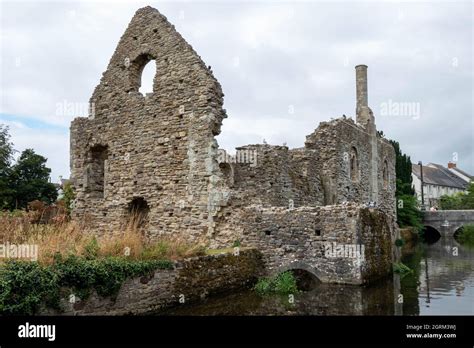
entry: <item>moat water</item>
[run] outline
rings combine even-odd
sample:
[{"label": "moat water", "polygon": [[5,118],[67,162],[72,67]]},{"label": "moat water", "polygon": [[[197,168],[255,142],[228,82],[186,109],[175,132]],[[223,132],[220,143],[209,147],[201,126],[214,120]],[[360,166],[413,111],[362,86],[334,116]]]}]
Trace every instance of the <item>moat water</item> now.
[{"label": "moat water", "polygon": [[201,303],[174,308],[158,314],[163,315],[330,315],[474,315],[474,248],[468,248],[460,245],[454,240],[440,240],[432,244],[421,243],[403,246],[402,261],[414,271],[403,276],[395,275],[368,286],[331,285],[318,283],[309,290],[300,292],[293,297],[277,295],[260,296],[251,290],[208,298]]}]

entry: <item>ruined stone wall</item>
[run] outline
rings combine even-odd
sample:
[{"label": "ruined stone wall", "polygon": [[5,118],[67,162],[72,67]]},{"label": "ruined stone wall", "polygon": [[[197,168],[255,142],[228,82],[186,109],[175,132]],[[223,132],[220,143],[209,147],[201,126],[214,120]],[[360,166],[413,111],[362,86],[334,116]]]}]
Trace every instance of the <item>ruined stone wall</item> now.
[{"label": "ruined stone wall", "polygon": [[[242,233],[242,228],[237,222],[229,223],[235,217],[247,216],[242,210],[249,205],[260,205],[264,207],[302,207],[306,206],[310,207],[339,204],[350,202],[365,204],[375,200],[378,208],[386,213],[392,235],[390,239],[395,240],[396,231],[395,188],[395,154],[391,144],[375,134],[370,134],[361,126],[356,124],[352,119],[341,118],[330,122],[322,122],[316,130],[306,138],[305,148],[288,150],[285,146],[249,145],[238,149],[254,149],[258,154],[255,166],[236,163],[232,168],[233,178],[226,204],[220,208],[216,215],[212,246],[217,247],[228,246],[237,240]],[[372,141],[376,146],[374,151]]]},{"label": "ruined stone wall", "polygon": [[[71,177],[77,194],[73,214],[74,218],[85,219],[102,232],[115,233],[128,214],[131,202],[138,197],[147,205],[148,212],[147,231],[151,237],[166,233],[175,233],[179,231],[193,241],[208,233],[213,218],[209,202],[212,193],[221,183],[221,175],[216,158],[217,144],[214,138],[219,132],[225,112],[222,108],[223,96],[220,85],[193,49],[176,31],[163,15],[150,6],[138,10],[121,39],[110,62],[90,100],[93,112],[88,118],[77,118],[71,124]],[[155,60],[157,69],[152,93],[144,96],[139,92],[141,71],[150,60]]]},{"label": "ruined stone wall", "polygon": [[[228,247],[237,241],[260,248],[265,254],[269,270],[275,270],[299,259],[307,260],[301,265],[317,271],[320,278],[332,282],[362,283],[379,276],[373,269],[380,262],[380,272],[389,272],[386,256],[392,245],[396,234],[395,213],[395,156],[393,148],[387,141],[376,134],[372,116],[364,127],[345,117],[321,124],[306,140],[305,147],[296,149],[264,144],[243,146],[237,150],[256,152],[256,162],[219,163],[216,136],[226,115],[222,107],[223,95],[220,85],[196,53],[157,10],[146,7],[138,10],[121,39],[90,101],[93,107],[89,118],[76,118],[71,124],[71,179],[77,193],[72,218],[88,221],[100,233],[118,233],[135,209],[145,214],[142,226],[152,240],[166,234],[179,235],[191,242],[203,241],[211,247]],[[329,260],[321,256],[321,249],[327,241],[349,244],[366,243],[373,258],[365,263],[367,270],[363,270],[359,260]],[[142,69],[150,60],[155,60],[157,69],[151,94],[143,95],[139,92]],[[363,218],[360,208],[347,202],[365,204],[370,201],[377,202],[376,220]]]},{"label": "ruined stone wall", "polygon": [[319,206],[323,204],[323,194],[319,177],[319,164],[317,152],[303,148],[290,150],[285,146],[276,146],[264,144],[258,145],[249,145],[237,148],[237,150],[252,153],[255,160],[250,163],[221,163],[227,185],[224,189],[227,200],[220,200],[221,205],[216,207],[212,239],[210,244],[212,248],[228,247],[238,240],[242,231],[240,224],[233,221],[245,215],[244,211],[248,205],[258,205],[264,207],[284,207]]},{"label": "ruined stone wall", "polygon": [[[220,230],[235,232],[234,236],[244,246],[254,247],[262,251],[266,267],[269,273],[275,273],[288,269],[304,269],[312,273],[324,282],[360,284],[370,282],[391,272],[392,253],[391,220],[385,213],[376,209],[369,209],[357,204],[350,204],[313,207],[304,207],[289,209],[281,207],[264,207],[256,205],[247,206],[238,213],[230,215],[225,221],[219,222]],[[334,243],[341,245],[364,245],[364,259],[353,257],[327,257],[326,248]],[[227,234],[223,233],[217,236],[217,239]]]},{"label": "ruined stone wall", "polygon": [[[235,163],[231,164],[232,179],[228,183],[232,205],[236,207],[251,204],[260,204],[264,206],[288,206],[291,199],[295,206],[308,205],[320,205],[322,201],[318,171],[317,154],[303,149],[289,149],[285,146],[278,146],[262,144],[250,145],[237,148],[236,150],[254,154],[255,161],[251,163]],[[221,162],[221,168],[227,164]]]},{"label": "ruined stone wall", "polygon": [[[378,206],[391,216],[396,216],[395,203],[395,183],[396,179],[395,170],[395,153],[391,143],[377,135],[372,135],[351,119],[343,117],[330,122],[322,122],[314,132],[307,136],[305,146],[319,153],[321,169],[321,182],[324,194],[324,204],[339,204],[345,202],[352,202],[365,203],[375,200]],[[377,175],[376,182],[372,182],[371,172],[372,168],[372,157],[376,163]],[[377,185],[377,197],[371,197],[371,185]],[[376,152],[374,155],[371,144],[372,140],[376,142]],[[383,171],[386,166],[385,183]],[[356,161],[352,160],[355,155]]]}]

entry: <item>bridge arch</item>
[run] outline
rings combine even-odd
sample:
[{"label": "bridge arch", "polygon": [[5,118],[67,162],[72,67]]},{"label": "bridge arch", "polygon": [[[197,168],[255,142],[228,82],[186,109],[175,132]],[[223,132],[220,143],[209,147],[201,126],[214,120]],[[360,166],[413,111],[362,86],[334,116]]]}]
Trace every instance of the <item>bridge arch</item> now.
[{"label": "bridge arch", "polygon": [[431,225],[426,225],[425,223],[423,233],[423,240],[428,244],[433,244],[437,242],[441,237],[442,236],[441,231],[437,228]]},{"label": "bridge arch", "polygon": [[274,274],[277,274],[282,273],[286,271],[290,271],[303,270],[309,273],[320,281],[324,281],[327,277],[321,272],[315,268],[306,263],[302,261],[295,261],[286,265],[280,266],[282,267],[277,268]]}]

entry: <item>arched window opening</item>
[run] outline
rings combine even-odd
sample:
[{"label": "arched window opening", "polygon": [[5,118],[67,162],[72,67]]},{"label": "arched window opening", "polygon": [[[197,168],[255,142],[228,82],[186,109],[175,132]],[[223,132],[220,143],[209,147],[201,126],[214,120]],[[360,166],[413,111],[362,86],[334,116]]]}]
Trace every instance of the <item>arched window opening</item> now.
[{"label": "arched window opening", "polygon": [[154,78],[156,74],[156,64],[155,60],[151,60],[144,66],[141,77],[139,92],[143,94],[145,96],[150,93],[153,93]]},{"label": "arched window opening", "polygon": [[154,57],[149,54],[142,54],[135,59],[130,63],[129,72],[129,86],[127,91],[140,92],[144,97],[148,94],[153,93],[154,89],[154,81],[157,71],[157,67],[156,62]]},{"label": "arched window opening", "polygon": [[90,148],[86,173],[86,189],[91,197],[99,198],[103,198],[104,194],[106,169],[106,163],[108,156],[108,150],[107,146],[100,145],[96,145]]},{"label": "arched window opening", "polygon": [[355,147],[351,147],[350,160],[350,177],[352,182],[356,182],[359,181],[359,164],[358,155],[357,151]]}]

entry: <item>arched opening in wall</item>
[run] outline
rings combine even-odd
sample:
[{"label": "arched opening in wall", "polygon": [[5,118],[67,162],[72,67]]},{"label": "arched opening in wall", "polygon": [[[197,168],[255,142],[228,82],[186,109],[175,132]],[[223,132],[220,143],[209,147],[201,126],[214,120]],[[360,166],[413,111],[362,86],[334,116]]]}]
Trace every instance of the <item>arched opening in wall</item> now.
[{"label": "arched opening in wall", "polygon": [[433,244],[437,242],[441,237],[441,235],[439,231],[434,228],[430,226],[424,226],[423,233],[423,242],[427,243],[428,244]]},{"label": "arched opening in wall", "polygon": [[297,289],[301,291],[308,291],[312,290],[318,286],[321,282],[317,277],[310,272],[306,270],[302,269],[292,269],[287,272],[291,272],[296,282]]},{"label": "arched opening in wall", "polygon": [[138,229],[144,227],[148,221],[148,216],[150,209],[148,204],[146,200],[142,197],[134,197],[128,206],[128,227],[131,229]]},{"label": "arched opening in wall", "polygon": [[104,196],[106,167],[106,163],[108,156],[108,150],[107,146],[101,145],[96,145],[91,147],[88,155],[88,162],[86,172],[86,190],[90,195],[90,197],[99,198],[103,198]]},{"label": "arched opening in wall", "polygon": [[154,79],[155,76],[157,71],[156,64],[155,60],[150,60],[143,68],[140,80],[140,84],[139,91],[142,95],[146,96],[148,94],[153,93]]},{"label": "arched opening in wall", "polygon": [[388,167],[388,163],[385,159],[383,166],[383,171],[382,175],[383,179],[383,187],[386,191],[388,189],[389,185],[389,178]]},{"label": "arched opening in wall", "polygon": [[357,149],[354,147],[351,148],[350,157],[350,177],[352,182],[355,182],[359,181],[359,176],[360,178],[359,171],[359,162]]},{"label": "arched opening in wall", "polygon": [[150,93],[153,93],[154,89],[154,79],[157,72],[156,62],[154,57],[149,54],[142,54],[129,63],[128,72],[128,83],[127,92],[139,92],[145,96]]},{"label": "arched opening in wall", "polygon": [[226,183],[229,187],[233,187],[234,181],[234,172],[232,167],[230,163],[219,163],[219,168],[221,171],[223,175],[224,179]]}]

